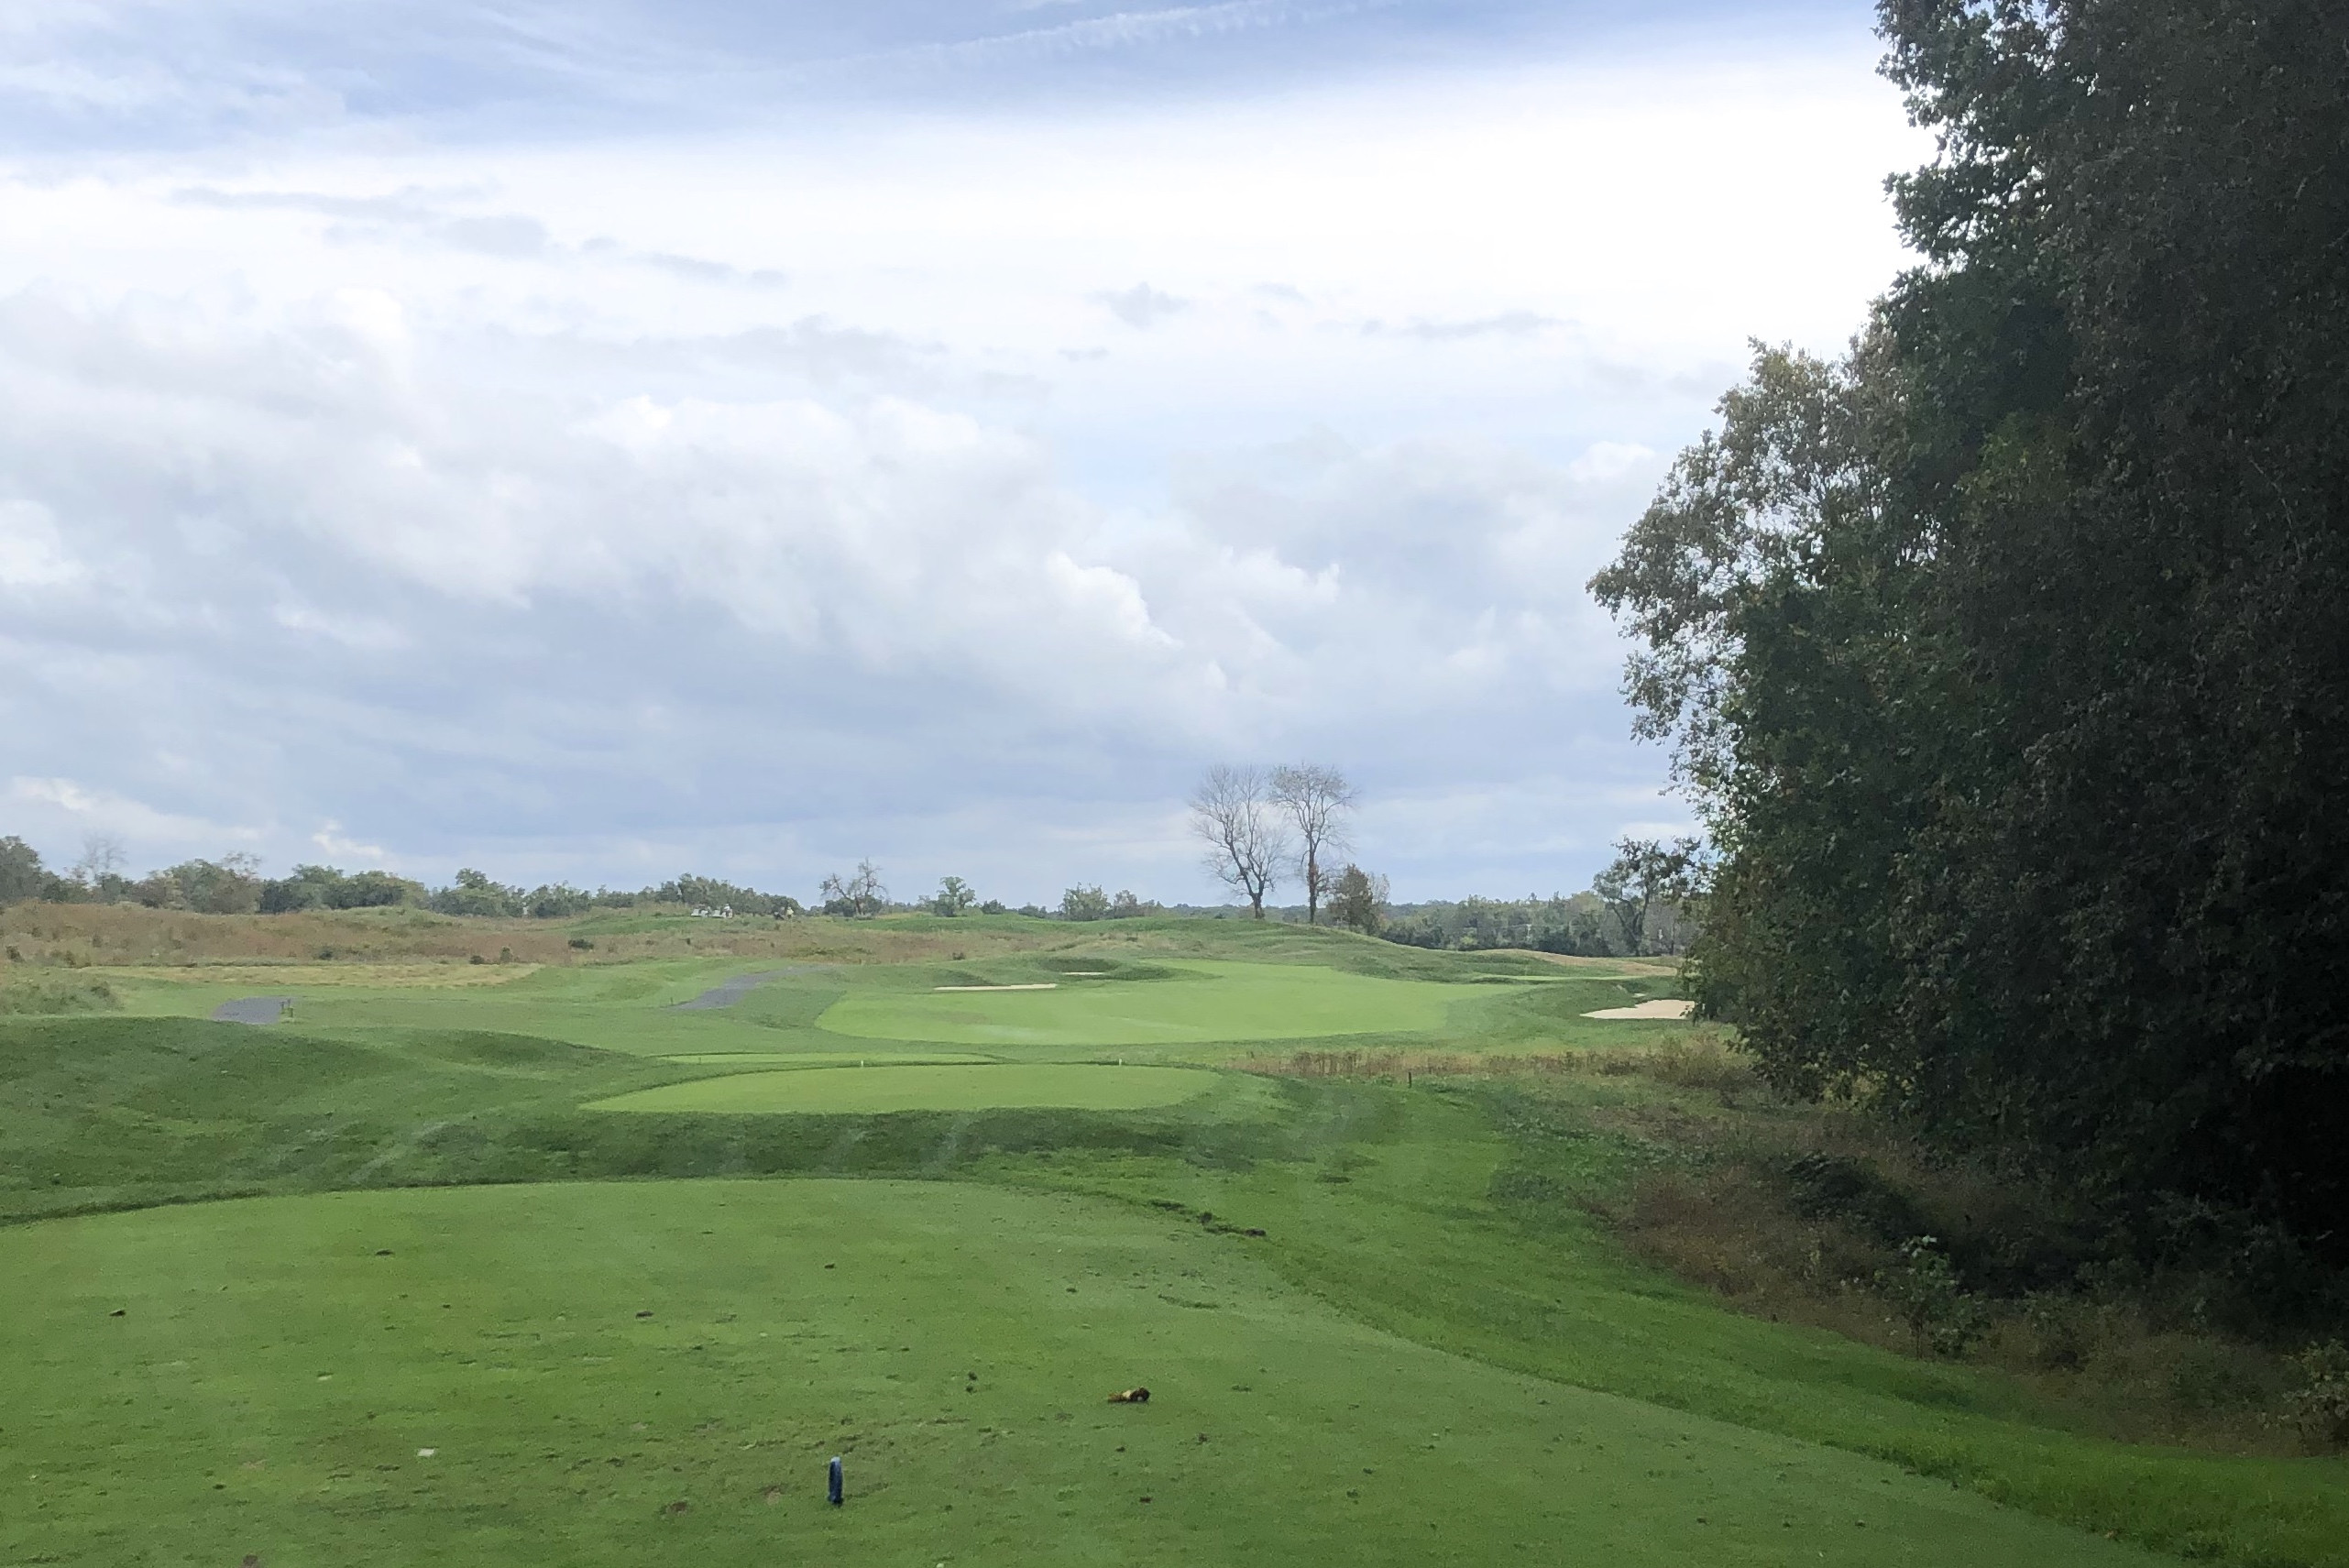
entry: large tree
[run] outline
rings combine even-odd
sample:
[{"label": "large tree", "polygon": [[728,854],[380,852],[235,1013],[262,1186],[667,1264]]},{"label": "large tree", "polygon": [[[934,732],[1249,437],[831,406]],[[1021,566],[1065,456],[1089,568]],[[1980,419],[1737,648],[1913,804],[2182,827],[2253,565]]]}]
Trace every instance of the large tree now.
[{"label": "large tree", "polygon": [[1647,643],[1630,678],[1645,730],[1670,736],[1722,853],[1696,954],[1701,998],[1741,1024],[1772,1075],[1791,1085],[1865,1084],[1948,1135],[2035,1150],[2152,1225],[2195,1204],[2267,1217],[2349,1256],[2336,1216],[2349,1197],[2349,8],[2305,0],[1885,0],[1888,71],[1942,143],[1934,164],[1893,182],[1902,233],[1922,255],[1842,363],[1765,352],[1594,587]]},{"label": "large tree", "polygon": [[880,868],[868,859],[860,861],[852,872],[827,874],[818,890],[824,912],[855,917],[876,916],[888,907],[889,894],[881,879]]},{"label": "large tree", "polygon": [[1272,779],[1261,767],[1216,764],[1209,769],[1189,800],[1193,833],[1207,847],[1202,861],[1210,873],[1248,900],[1253,919],[1263,919],[1264,899],[1291,856],[1283,808],[1274,796]]},{"label": "large tree", "polygon": [[1319,905],[1333,881],[1333,869],[1324,864],[1327,854],[1350,847],[1349,817],[1358,800],[1357,791],[1338,769],[1322,764],[1306,763],[1277,766],[1269,776],[1269,796],[1296,835],[1295,866],[1306,894],[1309,924],[1318,924]]},{"label": "large tree", "polygon": [[48,876],[38,851],[18,836],[0,837],[0,905],[41,897],[46,888]]},{"label": "large tree", "polygon": [[1329,910],[1335,924],[1349,927],[1365,935],[1377,935],[1384,920],[1389,885],[1386,876],[1365,872],[1360,866],[1349,862],[1333,877]]},{"label": "large tree", "polygon": [[1637,957],[1648,949],[1651,913],[1661,901],[1669,906],[1687,900],[1700,841],[1687,837],[1669,841],[1627,838],[1617,842],[1615,859],[1593,880],[1592,890],[1616,921],[1625,954]]}]

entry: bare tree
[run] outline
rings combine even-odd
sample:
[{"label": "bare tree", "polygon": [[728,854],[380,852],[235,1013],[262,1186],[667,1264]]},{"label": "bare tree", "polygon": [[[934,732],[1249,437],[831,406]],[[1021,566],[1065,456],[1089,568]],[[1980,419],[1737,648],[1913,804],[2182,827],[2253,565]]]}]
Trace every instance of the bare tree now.
[{"label": "bare tree", "polygon": [[1212,874],[1249,899],[1253,918],[1262,920],[1265,895],[1291,859],[1283,810],[1273,796],[1272,781],[1261,768],[1217,764],[1210,768],[1190,801],[1194,833],[1209,847],[1203,861]]},{"label": "bare tree", "polygon": [[1307,895],[1309,924],[1317,923],[1320,905],[1332,887],[1332,875],[1323,863],[1325,852],[1344,850],[1351,846],[1346,818],[1358,799],[1356,789],[1336,768],[1309,763],[1274,768],[1269,778],[1269,797],[1297,832],[1298,845],[1296,862]]},{"label": "bare tree", "polygon": [[869,859],[860,861],[854,872],[849,875],[830,874],[823,880],[820,890],[825,912],[841,914],[855,917],[880,914],[888,905],[888,892],[881,883],[879,869]]},{"label": "bare tree", "polygon": [[103,889],[111,878],[119,878],[126,861],[126,854],[120,839],[105,833],[93,833],[84,837],[82,855],[71,869],[71,875],[77,881],[93,889]]}]

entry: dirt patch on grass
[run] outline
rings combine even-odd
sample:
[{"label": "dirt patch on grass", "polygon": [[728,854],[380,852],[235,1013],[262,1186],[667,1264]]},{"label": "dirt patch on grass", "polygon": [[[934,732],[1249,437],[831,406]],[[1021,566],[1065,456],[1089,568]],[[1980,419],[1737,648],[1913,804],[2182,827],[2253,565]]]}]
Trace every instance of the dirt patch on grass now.
[{"label": "dirt patch on grass", "polygon": [[757,986],[823,967],[803,965],[763,971],[733,977],[687,1001],[673,1004],[672,1010],[683,1012],[722,1009],[735,1006]]},{"label": "dirt patch on grass", "polygon": [[288,997],[250,997],[236,999],[222,1003],[214,1010],[211,1016],[214,1021],[264,1026],[276,1024],[291,1005],[292,999]]}]

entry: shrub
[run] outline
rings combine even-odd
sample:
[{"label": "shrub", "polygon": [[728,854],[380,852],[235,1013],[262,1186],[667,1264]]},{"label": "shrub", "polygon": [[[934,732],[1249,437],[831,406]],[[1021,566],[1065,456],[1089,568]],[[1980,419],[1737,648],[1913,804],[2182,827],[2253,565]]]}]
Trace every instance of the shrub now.
[{"label": "shrub", "polygon": [[1985,1333],[1989,1321],[1981,1305],[1961,1289],[1953,1266],[1933,1235],[1916,1235],[1902,1245],[1900,1265],[1876,1272],[1876,1287],[1908,1327],[1918,1353],[1960,1357]]},{"label": "shrub", "polygon": [[122,1004],[119,998],[104,981],[81,983],[50,981],[27,982],[0,986],[0,1014],[58,1014],[115,1010]]},{"label": "shrub", "polygon": [[2303,1383],[2284,1398],[2286,1419],[2311,1441],[2330,1446],[2349,1442],[2349,1347],[2335,1339],[2313,1346],[2292,1359]]}]

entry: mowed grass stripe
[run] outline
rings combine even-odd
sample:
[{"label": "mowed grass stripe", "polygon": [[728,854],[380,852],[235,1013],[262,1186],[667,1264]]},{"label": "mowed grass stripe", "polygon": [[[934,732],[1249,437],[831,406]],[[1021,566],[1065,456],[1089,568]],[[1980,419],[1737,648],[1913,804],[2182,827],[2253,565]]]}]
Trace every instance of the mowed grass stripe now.
[{"label": "mowed grass stripe", "polygon": [[1204,1070],[1079,1064],[1004,1064],[1001,1065],[883,1066],[740,1073],[667,1085],[596,1102],[587,1109],[610,1112],[733,1113],[880,1113],[912,1111],[973,1111],[1002,1108],[1059,1108],[1094,1111],[1131,1111],[1174,1104],[1200,1096],[1215,1086],[1216,1075]]},{"label": "mowed grass stripe", "polygon": [[838,1035],[969,1045],[1114,1046],[1304,1038],[1339,1035],[1426,1031],[1442,1027],[1464,988],[1432,981],[1386,979],[1310,966],[1203,961],[1168,961],[1173,978],[1092,982],[1041,991],[851,991],[820,1014],[818,1026]]},{"label": "mowed grass stripe", "polygon": [[[0,1232],[0,1269],[17,1304],[0,1321],[10,1410],[0,1429],[0,1560],[61,1563],[621,1564],[1049,1564],[1542,1563],[2037,1568],[2144,1561],[2138,1555],[1861,1457],[1491,1368],[1370,1330],[1272,1277],[1247,1244],[1120,1204],[964,1184],[808,1181],[576,1184],[334,1194],[47,1222]],[[849,1506],[823,1504],[824,1462],[846,1458]],[[1106,1394],[1139,1383],[1154,1390],[1148,1406],[1107,1406]]]},{"label": "mowed grass stripe", "polygon": [[829,1051],[778,1052],[768,1051],[709,1052],[664,1056],[659,1059],[680,1065],[766,1067],[809,1069],[880,1065],[982,1065],[996,1059],[989,1057],[958,1053],[900,1053],[884,1048],[856,1052]]}]

